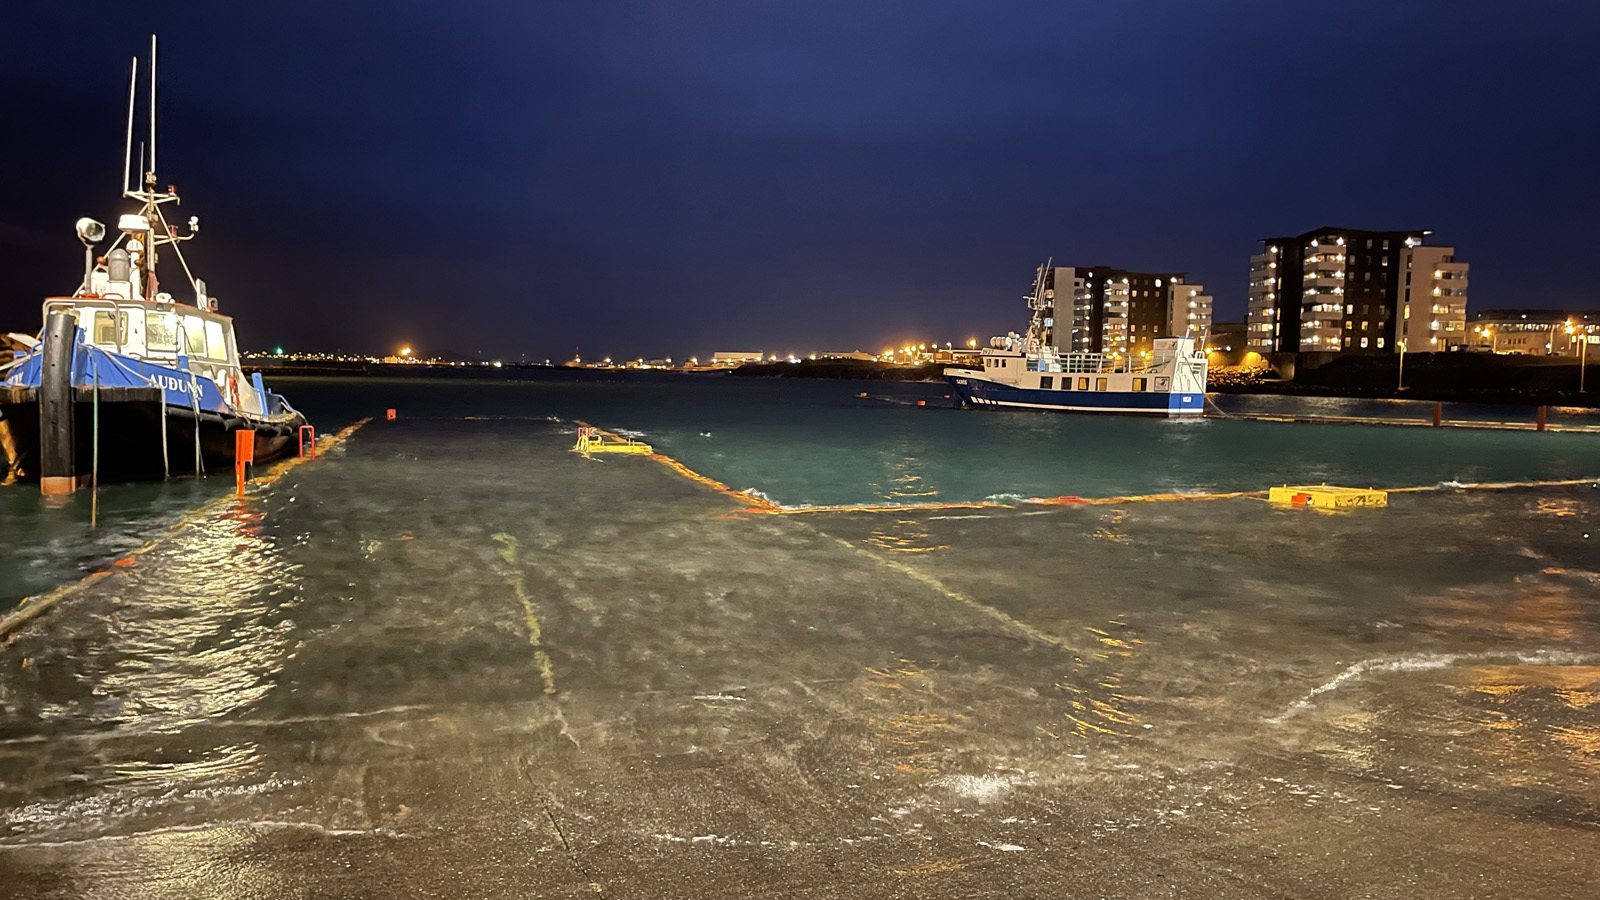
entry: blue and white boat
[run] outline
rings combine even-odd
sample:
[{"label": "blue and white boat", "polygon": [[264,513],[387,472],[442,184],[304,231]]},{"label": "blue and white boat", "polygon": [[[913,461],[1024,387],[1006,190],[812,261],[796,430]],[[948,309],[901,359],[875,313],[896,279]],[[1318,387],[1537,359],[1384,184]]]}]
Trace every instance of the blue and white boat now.
[{"label": "blue and white boat", "polygon": [[[184,233],[168,222],[169,209],[180,202],[174,187],[158,190],[155,169],[153,39],[148,157],[141,149],[139,184],[127,184],[126,156],[123,198],[140,204],[119,217],[113,242],[97,257],[95,247],[107,237],[107,228],[91,219],[78,220],[78,235],[87,250],[83,280],[71,296],[51,297],[43,303],[44,328],[37,338],[19,334],[8,335],[11,352],[0,352],[0,439],[6,480],[40,475],[41,403],[48,378],[70,377],[73,427],[60,430],[75,437],[76,473],[88,474],[92,465],[102,479],[133,479],[232,467],[235,455],[235,431],[252,430],[255,462],[270,461],[297,449],[306,419],[281,396],[267,389],[258,373],[247,376],[241,367],[232,318],[219,313],[217,299],[191,273],[180,246],[197,236],[198,219],[190,216]],[[173,286],[192,296],[187,304],[174,297],[157,271],[158,258],[170,253],[181,263],[183,276]],[[130,88],[128,157],[132,148],[134,99]]]},{"label": "blue and white boat", "polygon": [[981,352],[979,367],[948,367],[944,373],[962,407],[984,409],[1029,409],[1069,412],[1137,414],[1174,417],[1203,416],[1208,367],[1204,352],[1196,348],[1196,341],[1189,336],[1155,338],[1147,355],[1135,358],[1095,352],[1062,351],[1049,343],[1053,324],[1047,316],[1042,274],[1029,304],[1033,314],[1026,334],[1013,333],[991,339],[991,346]]}]

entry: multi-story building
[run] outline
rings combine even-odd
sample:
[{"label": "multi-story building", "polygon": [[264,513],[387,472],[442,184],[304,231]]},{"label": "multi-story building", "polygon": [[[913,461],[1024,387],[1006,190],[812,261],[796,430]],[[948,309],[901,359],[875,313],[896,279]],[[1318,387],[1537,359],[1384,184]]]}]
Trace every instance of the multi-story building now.
[{"label": "multi-story building", "polygon": [[1063,351],[1101,352],[1110,355],[1136,356],[1152,349],[1154,339],[1165,336],[1204,335],[1211,326],[1212,299],[1201,284],[1188,283],[1185,273],[1142,273],[1106,267],[1049,267],[1036,274],[1043,278],[1045,314],[1049,329],[1045,341]]},{"label": "multi-story building", "polygon": [[1466,344],[1467,263],[1456,261],[1452,247],[1424,245],[1428,231],[1371,231],[1326,227],[1299,235],[1263,239],[1263,252],[1252,256],[1246,333],[1249,349],[1259,352],[1393,353],[1404,343],[1409,351],[1443,350]]},{"label": "multi-story building", "polygon": [[1508,310],[1486,310],[1473,315],[1468,333],[1469,345],[1475,349],[1507,354],[1580,357],[1586,355],[1600,355],[1600,311],[1584,310],[1512,309]]}]

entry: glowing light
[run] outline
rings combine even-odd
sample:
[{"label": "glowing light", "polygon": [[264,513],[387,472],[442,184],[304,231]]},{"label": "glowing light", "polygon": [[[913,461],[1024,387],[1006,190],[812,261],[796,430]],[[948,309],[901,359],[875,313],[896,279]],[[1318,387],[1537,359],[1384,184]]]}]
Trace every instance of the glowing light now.
[{"label": "glowing light", "polygon": [[401,348],[398,355],[403,358],[407,358],[411,356],[413,352],[412,347],[406,346]]}]

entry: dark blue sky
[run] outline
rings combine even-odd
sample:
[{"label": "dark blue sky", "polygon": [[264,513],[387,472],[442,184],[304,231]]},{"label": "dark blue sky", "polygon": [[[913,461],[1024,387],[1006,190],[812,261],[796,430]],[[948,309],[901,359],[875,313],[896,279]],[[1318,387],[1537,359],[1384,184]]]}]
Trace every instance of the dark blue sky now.
[{"label": "dark blue sky", "polygon": [[239,325],[242,345],[386,350],[406,340],[421,349],[532,357],[706,354],[715,349],[877,349],[896,342],[985,336],[1021,324],[1020,297],[1040,261],[1188,271],[1216,295],[1220,318],[1242,319],[1249,258],[1259,237],[1319,227],[1430,228],[1472,264],[1471,308],[1600,306],[1591,263],[1600,198],[1600,69],[1593,60],[1600,6],[1549,0],[1504,5],[1428,2],[996,3],[725,2],[395,3],[363,11],[292,0],[238,11],[235,4],[30,4],[9,12],[0,39],[7,200],[0,208],[0,330],[36,331],[41,296],[72,289],[82,262],[71,224],[80,214],[114,220],[129,56],[144,56],[150,31],[161,35],[161,170],[205,225],[189,259]]}]

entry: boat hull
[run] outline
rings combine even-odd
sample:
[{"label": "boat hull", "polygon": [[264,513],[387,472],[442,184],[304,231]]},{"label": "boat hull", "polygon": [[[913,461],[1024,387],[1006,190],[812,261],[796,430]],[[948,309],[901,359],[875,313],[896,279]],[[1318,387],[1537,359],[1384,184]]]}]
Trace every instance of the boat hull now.
[{"label": "boat hull", "polygon": [[1204,415],[1204,394],[1199,392],[1136,391],[1090,391],[1026,388],[995,382],[975,374],[948,374],[947,379],[962,406],[978,409],[1027,409],[1079,413],[1150,415],[1168,417],[1191,417]]},{"label": "boat hull", "polygon": [[[197,441],[200,471],[231,471],[235,457],[235,432],[244,429],[254,430],[254,462],[264,464],[297,452],[299,427],[308,423],[299,413],[273,422],[254,421],[241,417],[200,411],[198,419],[192,407],[178,407],[155,400],[103,400],[99,405],[98,477],[105,482],[146,480],[197,472]],[[37,400],[30,398],[0,403],[0,476],[9,480],[34,480],[38,479],[39,411]],[[95,415],[92,402],[85,402],[80,395],[75,404],[76,473],[81,478],[87,478],[95,468]]]}]

